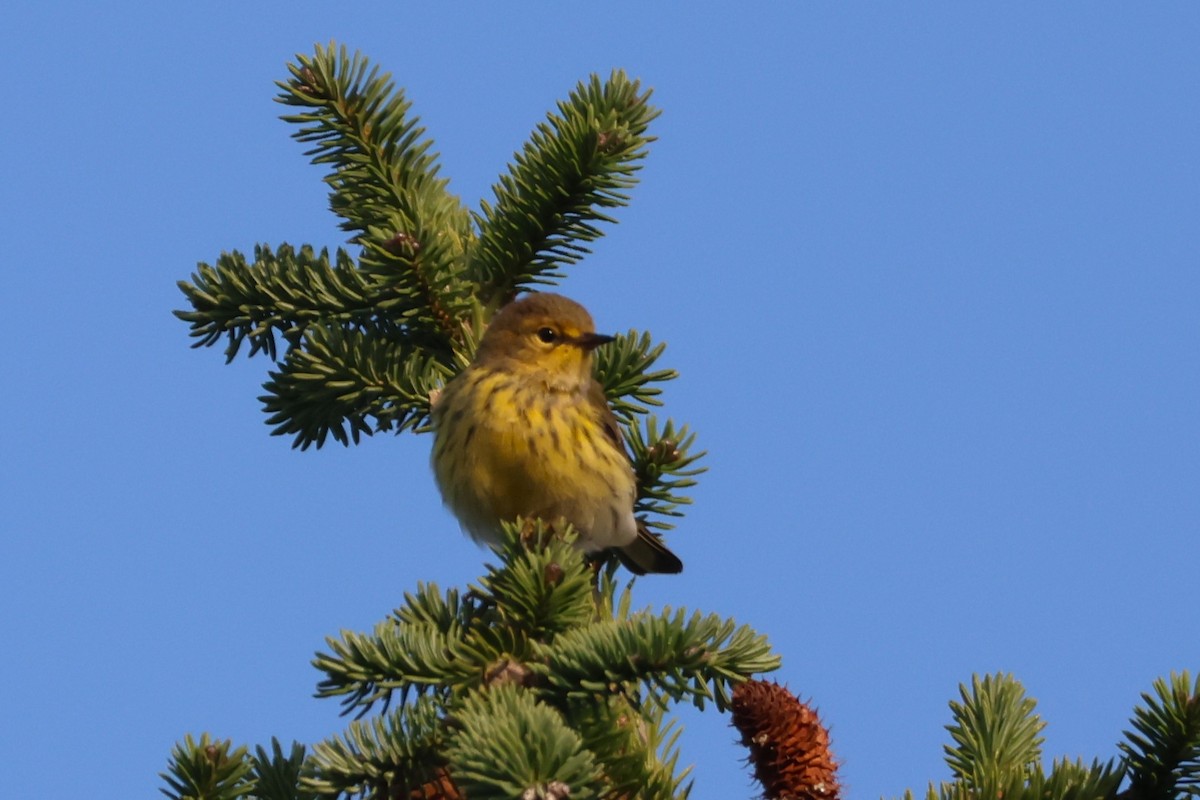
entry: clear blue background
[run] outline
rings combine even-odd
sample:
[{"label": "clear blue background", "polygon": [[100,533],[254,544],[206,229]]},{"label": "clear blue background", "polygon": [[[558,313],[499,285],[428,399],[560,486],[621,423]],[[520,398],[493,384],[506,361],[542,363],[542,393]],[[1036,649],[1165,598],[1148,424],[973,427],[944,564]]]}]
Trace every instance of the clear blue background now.
[{"label": "clear blue background", "polygon": [[[283,3],[198,5],[52,3],[1,12],[4,122],[0,192],[3,412],[0,590],[5,638],[0,665],[0,784],[6,797],[79,794],[105,798],[154,797],[173,742],[204,730],[242,742],[318,740],[344,727],[334,702],[311,699],[319,675],[307,662],[329,634],[372,626],[421,579],[463,587],[485,560],[440,506],[427,466],[429,438],[379,436],[358,447],[301,453],[269,434],[257,401],[266,361],[223,363],[220,349],[189,351],[176,282],[226,249],[281,242],[342,243],[318,170],[307,163],[271,98],[290,58],[332,38],[362,51],[404,85],[441,153],[453,189],[474,206],[538,120],[583,77],[621,66],[653,88],[663,116],[633,204],[564,285],[608,330],[647,329],[670,344],[664,361],[683,375],[667,389],[668,414],[697,428],[710,467],[672,544],[688,565],[683,576],[641,581],[640,602],[716,611],[765,631],[785,661],[778,678],[817,704],[830,724],[849,798],[876,798],[945,778],[946,704],[974,672],[1013,671],[1048,719],[1046,754],[1110,758],[1140,692],[1171,669],[1200,668],[1196,589],[1200,470],[1200,6],[1191,3],[979,4],[531,4]],[[685,712],[684,761],[695,763],[696,799],[754,795],[726,717]]]}]

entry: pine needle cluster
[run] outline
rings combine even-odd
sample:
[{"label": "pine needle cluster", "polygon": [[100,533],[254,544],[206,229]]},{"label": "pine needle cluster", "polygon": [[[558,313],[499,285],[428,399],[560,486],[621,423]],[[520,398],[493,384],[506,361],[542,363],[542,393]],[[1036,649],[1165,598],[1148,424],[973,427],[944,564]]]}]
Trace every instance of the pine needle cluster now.
[{"label": "pine needle cluster", "polygon": [[[259,245],[250,258],[238,251],[223,252],[213,264],[202,263],[180,287],[191,308],[175,312],[187,324],[198,348],[224,343],[225,359],[263,354],[275,362],[261,399],[274,433],[292,437],[296,448],[320,447],[330,437],[345,445],[377,432],[416,429],[428,419],[431,393],[469,361],[488,318],[520,291],[560,279],[562,268],[576,263],[613,220],[610,211],[626,204],[650,142],[649,125],[659,114],[640,85],[620,71],[583,81],[538,127],[477,212],[467,209],[440,178],[437,156],[402,90],[363,57],[332,45],[296,59],[276,99],[291,111],[282,118],[298,127],[292,136],[311,147],[306,154],[326,171],[331,206],[349,235],[350,249]],[[676,376],[672,370],[651,369],[663,351],[647,334],[630,331],[600,355],[597,371],[617,412],[631,425],[658,401],[659,384]],[[673,433],[676,451],[690,438],[683,430]]]},{"label": "pine needle cluster", "polygon": [[[953,720],[947,728],[953,742],[945,746],[945,757],[954,780],[927,787],[926,800],[974,800],[987,797],[1008,800],[1177,800],[1200,797],[1200,675],[1194,680],[1187,671],[1154,681],[1153,692],[1144,693],[1132,716],[1131,726],[1118,746],[1121,756],[1106,761],[1056,758],[1046,767],[1042,752],[1044,721],[1035,713],[1036,703],[1011,675],[999,674],[973,678],[971,686],[960,686],[960,700],[950,703]],[[910,790],[904,800],[916,800]]]},{"label": "pine needle cluster", "polygon": [[[614,219],[610,211],[626,204],[650,142],[649,124],[661,113],[649,101],[650,93],[620,71],[583,81],[540,125],[493,188],[494,199],[471,212],[447,188],[431,144],[401,89],[363,57],[331,44],[289,64],[290,80],[278,82],[280,101],[313,163],[325,168],[330,200],[353,249],[258,245],[251,259],[237,250],[220,254],[214,264],[200,263],[190,280],[178,283],[191,308],[175,314],[189,324],[195,348],[224,344],[225,360],[262,354],[273,362],[260,399],[274,434],[290,436],[296,448],[321,447],[330,438],[347,446],[377,432],[427,431],[431,403],[441,386],[469,362],[490,316],[522,290],[556,281],[564,267],[575,264]],[[660,404],[661,384],[676,377],[675,371],[656,366],[666,346],[632,329],[596,353],[596,371],[629,442],[640,487],[637,511],[659,530],[669,529],[699,471],[694,433],[671,420],[661,424],[649,411]]]},{"label": "pine needle cluster", "polygon": [[[614,566],[600,571],[573,546],[574,531],[557,532],[532,519],[508,527],[506,541],[478,585],[463,594],[423,584],[371,632],[342,632],[313,663],[324,675],[317,695],[341,700],[345,712],[358,715],[344,732],[313,746],[307,757],[297,744],[286,759],[276,743],[273,757],[202,737],[178,745],[165,776],[171,798],[298,797],[468,797],[474,799],[537,797],[673,799],[688,796],[687,770],[678,768],[677,729],[664,715],[673,702],[729,709],[735,686],[753,674],[775,669],[779,663],[763,636],[721,617],[669,610],[659,614],[633,609],[630,585],[620,586]],[[263,790],[267,786],[287,786],[280,794]]]}]

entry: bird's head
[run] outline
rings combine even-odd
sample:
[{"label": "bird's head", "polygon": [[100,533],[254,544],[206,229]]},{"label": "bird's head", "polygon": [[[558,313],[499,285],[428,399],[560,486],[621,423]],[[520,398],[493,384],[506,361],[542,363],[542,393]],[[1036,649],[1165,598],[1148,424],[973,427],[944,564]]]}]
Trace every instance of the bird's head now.
[{"label": "bird's head", "polygon": [[591,353],[597,346],[612,341],[614,337],[595,333],[592,317],[583,306],[563,296],[550,293],[533,293],[506,305],[493,318],[482,339],[475,357],[475,363],[533,375],[558,388],[574,388],[586,385],[592,378]]}]

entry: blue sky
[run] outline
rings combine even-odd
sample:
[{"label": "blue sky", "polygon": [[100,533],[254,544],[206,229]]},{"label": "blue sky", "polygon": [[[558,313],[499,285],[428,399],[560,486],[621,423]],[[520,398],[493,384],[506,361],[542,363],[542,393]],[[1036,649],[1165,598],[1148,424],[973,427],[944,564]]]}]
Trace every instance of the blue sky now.
[{"label": "blue sky", "polygon": [[[888,797],[945,777],[946,703],[973,673],[1012,671],[1040,703],[1050,756],[1110,757],[1140,692],[1171,669],[1200,668],[1195,599],[1200,493],[1200,7],[1193,4],[777,4],[749,10],[714,4],[364,4],[272,3],[203,7],[121,2],[46,4],[1,12],[6,115],[0,224],[8,262],[0,275],[4,434],[0,600],[7,640],[0,668],[0,783],[13,798],[87,785],[96,797],[154,797],[173,741],[203,730],[241,742],[317,740],[343,728],[334,703],[311,698],[319,674],[307,662],[329,634],[372,626],[421,580],[463,587],[485,560],[441,507],[427,467],[428,437],[381,435],[359,446],[300,453],[269,433],[256,397],[269,365],[260,359],[224,365],[219,350],[190,351],[175,282],[223,250],[284,241],[334,246],[343,242],[321,182],[271,100],[288,60],[334,38],[393,72],[435,140],[454,191],[475,206],[539,119],[584,76],[620,66],[650,85],[663,112],[635,200],[562,288],[590,307],[602,330],[646,329],[669,344],[664,362],[682,374],[666,391],[667,413],[698,430],[709,468],[671,545],[686,562],[684,575],[641,581],[640,602],[716,611],[765,631],[785,661],[777,677],[818,705],[830,725],[850,798]],[[683,761],[696,764],[697,799],[754,794],[726,717],[684,712]]]}]

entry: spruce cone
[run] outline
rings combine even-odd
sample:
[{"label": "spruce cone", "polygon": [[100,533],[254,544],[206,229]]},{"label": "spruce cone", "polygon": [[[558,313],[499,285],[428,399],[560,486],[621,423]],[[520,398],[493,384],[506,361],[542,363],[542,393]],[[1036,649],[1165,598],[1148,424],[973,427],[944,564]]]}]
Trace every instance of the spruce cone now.
[{"label": "spruce cone", "polygon": [[410,800],[462,800],[463,796],[454,783],[446,769],[440,767],[433,778],[422,786],[411,791],[409,795]]},{"label": "spruce cone", "polygon": [[784,687],[772,682],[752,680],[741,684],[734,690],[732,708],[733,724],[742,735],[742,742],[749,750],[749,760],[768,800],[838,800],[841,791],[836,774],[836,762],[829,748],[829,735],[815,711],[793,695]]}]

